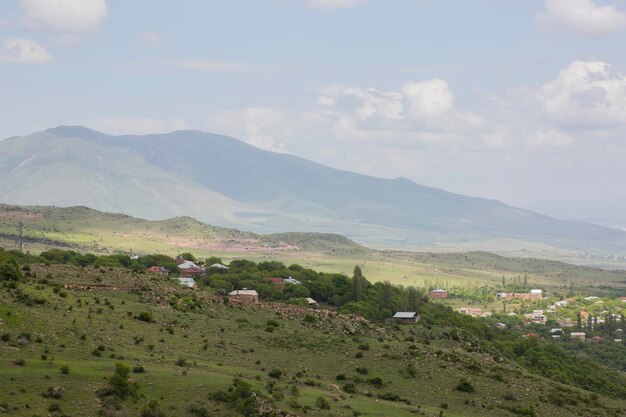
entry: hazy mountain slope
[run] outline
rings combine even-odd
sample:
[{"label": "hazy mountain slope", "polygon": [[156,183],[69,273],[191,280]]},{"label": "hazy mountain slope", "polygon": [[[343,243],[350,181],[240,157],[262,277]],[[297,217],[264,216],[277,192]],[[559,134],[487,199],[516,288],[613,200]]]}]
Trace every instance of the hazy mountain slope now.
[{"label": "hazy mountain slope", "polygon": [[47,205],[87,205],[102,210],[126,213],[132,215],[158,218],[174,214],[200,214],[224,221],[234,218],[233,214],[242,208],[230,199],[196,183],[178,176],[146,162],[141,156],[130,150],[119,147],[106,147],[80,138],[55,136],[47,133],[40,133],[24,138],[17,138],[0,142],[0,199],[5,203],[23,203]]},{"label": "hazy mountain slope", "polygon": [[[165,217],[186,214],[211,223],[246,228],[253,231],[276,232],[291,230],[337,232],[362,242],[383,246],[406,246],[448,244],[504,238],[543,243],[565,248],[616,250],[626,247],[626,233],[604,227],[558,220],[491,200],[464,196],[420,185],[406,179],[389,180],[337,170],[293,156],[264,151],[232,138],[195,131],[185,131],[143,136],[110,136],[81,127],[58,127],[39,134],[0,142],[0,172],[8,175],[0,181],[4,202],[31,204],[87,205],[101,210],[118,211],[149,218]],[[42,156],[34,150],[49,148],[50,155]],[[28,190],[21,186],[26,181],[29,185]]]},{"label": "hazy mountain slope", "polygon": [[551,216],[566,219],[571,219],[587,223],[596,224],[617,229],[626,230],[626,199],[607,199],[605,200],[551,201],[530,202],[524,205],[528,209]]}]

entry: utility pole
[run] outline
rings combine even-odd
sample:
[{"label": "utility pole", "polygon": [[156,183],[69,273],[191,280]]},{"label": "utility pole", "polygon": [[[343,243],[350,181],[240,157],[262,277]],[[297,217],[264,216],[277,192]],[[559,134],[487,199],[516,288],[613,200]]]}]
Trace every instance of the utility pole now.
[{"label": "utility pole", "polygon": [[20,252],[23,253],[23,221],[19,221],[18,223],[19,233],[18,243],[19,249]]}]

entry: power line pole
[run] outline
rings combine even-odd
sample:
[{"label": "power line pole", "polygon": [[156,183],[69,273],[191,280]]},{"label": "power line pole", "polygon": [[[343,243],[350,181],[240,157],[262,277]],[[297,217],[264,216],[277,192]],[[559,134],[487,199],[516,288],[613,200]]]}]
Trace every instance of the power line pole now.
[{"label": "power line pole", "polygon": [[19,233],[18,243],[20,252],[23,253],[23,221],[19,221],[18,223]]}]

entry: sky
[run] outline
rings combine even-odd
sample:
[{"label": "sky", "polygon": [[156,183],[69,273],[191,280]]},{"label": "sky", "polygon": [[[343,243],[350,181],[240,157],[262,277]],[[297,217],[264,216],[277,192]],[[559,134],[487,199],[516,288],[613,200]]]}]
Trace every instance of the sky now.
[{"label": "sky", "polygon": [[388,178],[405,177],[422,184],[519,205],[540,201],[625,200],[626,161],[626,0],[242,0],[1,0],[0,13],[0,137],[23,135],[60,125],[82,125],[112,134],[168,132],[185,128],[231,135],[263,149],[288,153],[338,168]]}]

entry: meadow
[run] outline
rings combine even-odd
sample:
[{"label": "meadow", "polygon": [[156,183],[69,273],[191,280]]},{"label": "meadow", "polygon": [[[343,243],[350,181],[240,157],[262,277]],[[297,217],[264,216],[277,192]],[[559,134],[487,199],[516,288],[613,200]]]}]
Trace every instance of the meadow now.
[{"label": "meadow", "polygon": [[[120,269],[38,264],[30,266],[25,282],[6,284],[0,290],[0,405],[8,416],[97,416],[234,416],[417,416],[619,416],[626,410],[626,403],[619,396],[587,391],[532,372],[494,351],[470,332],[435,314],[429,319],[425,308],[423,321],[413,325],[399,325],[391,321],[371,322],[356,316],[340,315],[329,309],[311,309],[277,303],[235,304],[206,291],[183,288],[170,279]],[[132,393],[122,399],[105,393],[112,386],[117,364],[124,364],[130,371],[127,382]],[[249,385],[249,391],[237,389],[232,383],[236,378]],[[618,378],[608,374],[602,379]]]}]

